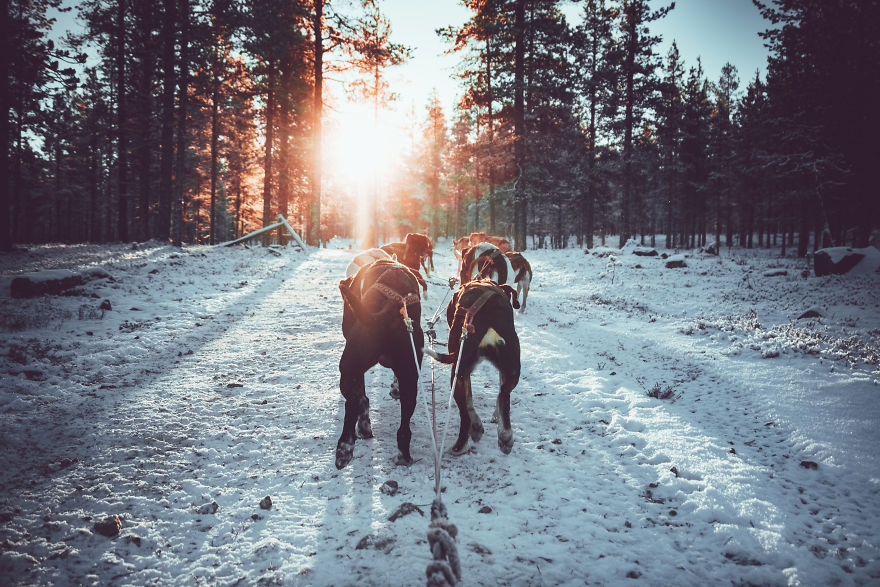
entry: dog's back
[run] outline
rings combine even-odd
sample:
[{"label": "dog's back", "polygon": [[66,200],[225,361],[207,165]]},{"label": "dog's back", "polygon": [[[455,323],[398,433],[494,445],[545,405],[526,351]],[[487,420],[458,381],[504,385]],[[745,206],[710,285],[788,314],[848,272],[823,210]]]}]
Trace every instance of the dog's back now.
[{"label": "dog's back", "polygon": [[513,281],[516,284],[517,294],[521,301],[521,312],[524,312],[532,278],[532,269],[530,264],[520,252],[508,252],[505,253],[509,260],[514,273]]},{"label": "dog's back", "polygon": [[496,404],[499,448],[506,454],[511,451],[513,444],[513,434],[510,422],[510,394],[520,379],[520,345],[513,318],[513,308],[518,307],[515,290],[508,285],[498,284],[485,278],[466,283],[458,290],[447,308],[447,319],[450,325],[448,353],[442,355],[425,348],[425,352],[444,363],[451,364],[455,399],[460,415],[460,425],[458,437],[451,450],[455,454],[460,454],[466,450],[469,437],[475,441],[479,440],[483,433],[483,425],[473,406],[470,376],[479,360],[487,359],[499,370],[500,386]]},{"label": "dog's back", "polygon": [[345,273],[346,277],[352,277],[363,267],[381,259],[390,260],[391,256],[385,251],[379,248],[373,248],[363,251],[355,256],[348,266]]},{"label": "dog's back", "polygon": [[488,278],[500,284],[506,284],[513,285],[514,273],[509,258],[496,246],[486,241],[464,251],[462,257],[460,276],[461,283],[464,284],[479,278]]}]

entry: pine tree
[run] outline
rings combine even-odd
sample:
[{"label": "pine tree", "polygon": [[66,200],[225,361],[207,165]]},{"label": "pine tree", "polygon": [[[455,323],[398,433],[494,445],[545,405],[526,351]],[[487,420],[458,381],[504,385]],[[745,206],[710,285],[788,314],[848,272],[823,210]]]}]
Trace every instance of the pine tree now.
[{"label": "pine tree", "polygon": [[785,130],[773,162],[786,176],[786,184],[803,194],[798,254],[806,254],[811,225],[825,226],[825,240],[838,243],[847,242],[864,247],[872,230],[880,225],[880,199],[876,198],[875,172],[876,158],[869,147],[880,133],[880,116],[874,104],[880,88],[880,53],[877,49],[875,28],[880,19],[880,1],[856,2],[845,0],[774,0],[755,3],[773,26],[763,34],[771,51],[768,67],[767,90],[774,116]]},{"label": "pine tree", "polygon": [[[739,246],[752,247],[752,236],[755,226],[755,208],[763,193],[762,187],[767,185],[776,172],[769,169],[767,165],[778,138],[773,135],[781,131],[772,123],[765,85],[756,74],[739,103],[734,116],[735,127],[734,136],[735,167],[739,177],[737,183],[737,197],[732,205],[737,217],[728,221],[728,243],[732,242],[734,225],[738,227]],[[775,199],[780,200],[780,194]]]},{"label": "pine tree", "polygon": [[169,240],[171,233],[171,209],[173,170],[175,106],[175,86],[177,80],[175,46],[177,38],[177,0],[162,0],[161,45],[162,92],[160,116],[161,124],[160,145],[161,151],[158,190],[158,201],[155,236],[162,240]]},{"label": "pine tree", "polygon": [[732,111],[739,84],[736,67],[727,62],[722,68],[721,77],[713,89],[714,103],[710,140],[710,168],[709,189],[714,195],[714,219],[715,253],[720,254],[722,228],[729,215],[723,211],[730,206],[730,200],[733,196],[735,185],[734,167],[733,162],[734,156]]},{"label": "pine tree", "polygon": [[579,236],[587,248],[593,248],[593,242],[596,200],[601,176],[597,168],[598,152],[598,138],[600,127],[604,127],[603,116],[603,106],[607,103],[611,89],[609,57],[615,52],[615,41],[612,34],[612,24],[616,16],[616,11],[606,5],[605,0],[588,0],[584,7],[583,20],[576,30],[573,37],[573,53],[577,65],[579,78],[576,87],[580,94],[580,99],[586,112],[585,120],[586,130],[586,147],[584,155],[587,167],[585,180],[586,188],[581,194],[581,211]]},{"label": "pine tree", "polygon": [[709,130],[712,104],[710,104],[708,83],[705,77],[699,58],[695,67],[690,68],[683,92],[684,106],[684,121],[681,148],[681,156],[683,177],[684,205],[681,227],[681,245],[693,248],[704,245],[706,240],[708,159]]},{"label": "pine tree", "polygon": [[428,109],[428,114],[424,131],[426,149],[425,166],[425,180],[428,187],[428,207],[430,232],[429,236],[435,240],[440,234],[440,218],[441,184],[445,174],[444,167],[444,156],[447,149],[448,140],[447,135],[446,119],[438,97],[434,94]]},{"label": "pine tree", "polygon": [[623,165],[620,238],[620,247],[624,245],[633,234],[633,223],[631,215],[634,197],[632,167],[634,145],[633,136],[637,128],[641,127],[644,115],[654,100],[657,84],[655,74],[658,64],[654,48],[660,41],[660,37],[651,35],[649,29],[650,23],[663,17],[674,7],[674,2],[667,7],[652,11],[647,0],[622,0],[623,4],[618,25],[621,37],[618,78],[621,85],[621,107],[623,111],[620,127],[622,134]]},{"label": "pine tree", "polygon": [[47,14],[48,8],[59,8],[61,0],[6,0],[4,8],[4,49],[3,66],[6,73],[3,93],[4,123],[4,182],[0,206],[0,250],[10,250],[14,240],[31,240],[31,226],[36,219],[28,212],[33,194],[28,185],[37,177],[26,172],[27,163],[36,157],[26,139],[27,135],[42,136],[44,123],[51,118],[51,113],[44,113],[40,103],[48,98],[51,84],[55,83],[71,88],[75,86],[74,71],[69,65],[83,59],[69,51],[59,48],[47,37],[53,23]]},{"label": "pine tree", "polygon": [[[295,176],[289,150],[291,135],[291,117],[294,107],[302,115],[301,105],[307,87],[305,79],[307,68],[303,59],[309,49],[308,39],[304,33],[308,25],[309,8],[304,0],[279,4],[270,0],[260,0],[246,4],[242,16],[244,27],[244,48],[256,61],[253,73],[257,79],[255,90],[262,95],[265,144],[263,190],[263,226],[276,222],[275,214],[287,208]],[[273,188],[276,184],[275,173],[278,173],[278,196],[273,198]],[[298,132],[304,132],[307,125],[301,125]],[[284,145],[284,154],[279,152]],[[268,234],[263,240],[268,243]],[[276,141],[279,148],[276,152]]]},{"label": "pine tree", "polygon": [[680,56],[677,43],[673,41],[665,60],[661,82],[659,99],[656,106],[658,140],[661,148],[661,170],[659,174],[665,221],[666,247],[675,248],[677,241],[677,225],[683,205],[681,199],[683,188],[683,176],[681,156],[685,120],[684,89],[684,64]]}]

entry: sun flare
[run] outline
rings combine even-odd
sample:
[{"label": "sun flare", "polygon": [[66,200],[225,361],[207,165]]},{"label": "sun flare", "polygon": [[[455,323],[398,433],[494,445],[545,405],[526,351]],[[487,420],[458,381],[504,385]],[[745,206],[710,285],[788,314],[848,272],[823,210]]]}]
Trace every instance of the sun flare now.
[{"label": "sun flare", "polygon": [[393,113],[380,111],[377,116],[371,104],[348,103],[330,113],[325,124],[324,161],[325,178],[341,196],[348,198],[356,212],[356,233],[363,236],[370,225],[376,223],[375,212],[400,168],[400,163],[407,141],[403,125],[393,120]]},{"label": "sun flare", "polygon": [[328,118],[326,139],[324,145],[325,168],[329,176],[339,180],[350,190],[368,187],[375,182],[386,182],[392,178],[396,169],[396,162],[403,144],[402,131],[389,122],[387,113],[379,112],[378,120],[371,106],[364,104],[347,104],[344,109],[339,109]]}]

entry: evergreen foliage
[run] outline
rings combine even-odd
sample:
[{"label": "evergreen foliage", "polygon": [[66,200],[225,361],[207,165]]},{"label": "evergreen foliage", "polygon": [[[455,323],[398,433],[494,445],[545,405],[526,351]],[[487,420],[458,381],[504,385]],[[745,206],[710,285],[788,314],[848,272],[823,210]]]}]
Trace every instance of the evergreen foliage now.
[{"label": "evergreen foliage", "polygon": [[[753,0],[768,23],[763,37],[771,53],[765,77],[725,66],[718,80],[708,80],[700,62],[685,64],[674,42],[663,57],[651,25],[674,9],[674,3],[650,6],[648,0],[584,0],[575,13],[556,0],[462,0],[472,15],[466,22],[437,31],[460,61],[461,100],[450,113],[433,97],[420,120],[410,119],[413,145],[398,156],[403,172],[386,191],[398,205],[384,208],[374,201],[372,229],[456,236],[477,230],[508,236],[516,248],[604,244],[607,234],[673,248],[773,246],[802,255],[827,244],[865,246],[880,227],[880,204],[873,176],[880,115],[873,103],[880,90],[880,52],[873,29],[880,20],[879,0]],[[31,241],[96,242],[156,239],[213,244],[239,236],[286,214],[313,245],[335,234],[351,235],[350,212],[322,190],[321,177],[335,173],[321,162],[324,72],[344,67],[362,72],[354,86],[378,109],[395,97],[383,71],[408,58],[408,49],[392,41],[391,26],[375,0],[355,2],[355,14],[343,15],[332,0],[159,0],[84,0],[75,8],[84,31],[53,42],[51,13],[64,8],[60,0],[5,0],[4,183],[0,205],[0,250]]]}]

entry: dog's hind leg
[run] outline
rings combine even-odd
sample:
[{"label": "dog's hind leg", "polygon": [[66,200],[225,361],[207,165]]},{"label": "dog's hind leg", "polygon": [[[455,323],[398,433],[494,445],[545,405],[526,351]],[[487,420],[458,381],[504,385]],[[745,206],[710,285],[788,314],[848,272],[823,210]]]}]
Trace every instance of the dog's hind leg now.
[{"label": "dog's hind leg", "polygon": [[512,449],[514,441],[510,417],[510,394],[512,390],[518,382],[518,374],[506,374],[502,372],[501,377],[501,388],[498,395],[496,405],[497,430],[498,434],[498,444],[501,451],[506,454],[510,453]]},{"label": "dog's hind leg", "polygon": [[530,278],[527,274],[524,278],[517,283],[517,295],[518,299],[521,299],[521,305],[518,313],[524,313],[526,309],[526,304],[529,291],[530,287]]},{"label": "dog's hind leg", "polygon": [[366,439],[373,438],[373,434],[371,426],[371,421],[369,413],[369,399],[364,392],[361,402],[360,410],[357,419],[357,432],[359,437]]},{"label": "dog's hind leg", "polygon": [[336,468],[341,469],[351,461],[356,438],[355,431],[356,426],[361,429],[361,417],[365,414],[369,425],[369,418],[367,411],[369,404],[364,392],[364,382],[363,373],[352,375],[342,373],[340,387],[345,398],[345,409],[342,432],[337,444],[336,457]]},{"label": "dog's hind leg", "polygon": [[470,374],[462,376],[461,373],[455,383],[454,398],[459,409],[460,421],[460,427],[458,436],[455,444],[451,447],[450,452],[454,455],[459,455],[464,453],[467,449],[468,442],[471,425],[468,403],[468,398],[470,386]]},{"label": "dog's hind leg", "polygon": [[471,383],[468,377],[466,387],[466,402],[469,418],[470,416],[470,437],[474,442],[478,442],[482,437],[484,433],[484,427],[480,418],[473,406],[473,401]]},{"label": "dog's hind leg", "polygon": [[400,384],[400,398],[401,419],[397,434],[398,454],[395,459],[395,465],[411,465],[413,461],[410,453],[411,433],[410,421],[415,410],[417,394],[418,373],[411,365],[394,369]]},{"label": "dog's hind leg", "polygon": [[345,399],[345,407],[342,432],[337,444],[336,459],[336,467],[340,469],[344,467],[351,461],[356,437],[356,429],[365,437],[371,437],[372,433],[369,419],[369,402],[366,396],[364,374],[371,366],[370,359],[366,358],[347,342],[339,363],[340,377],[340,391]]}]

